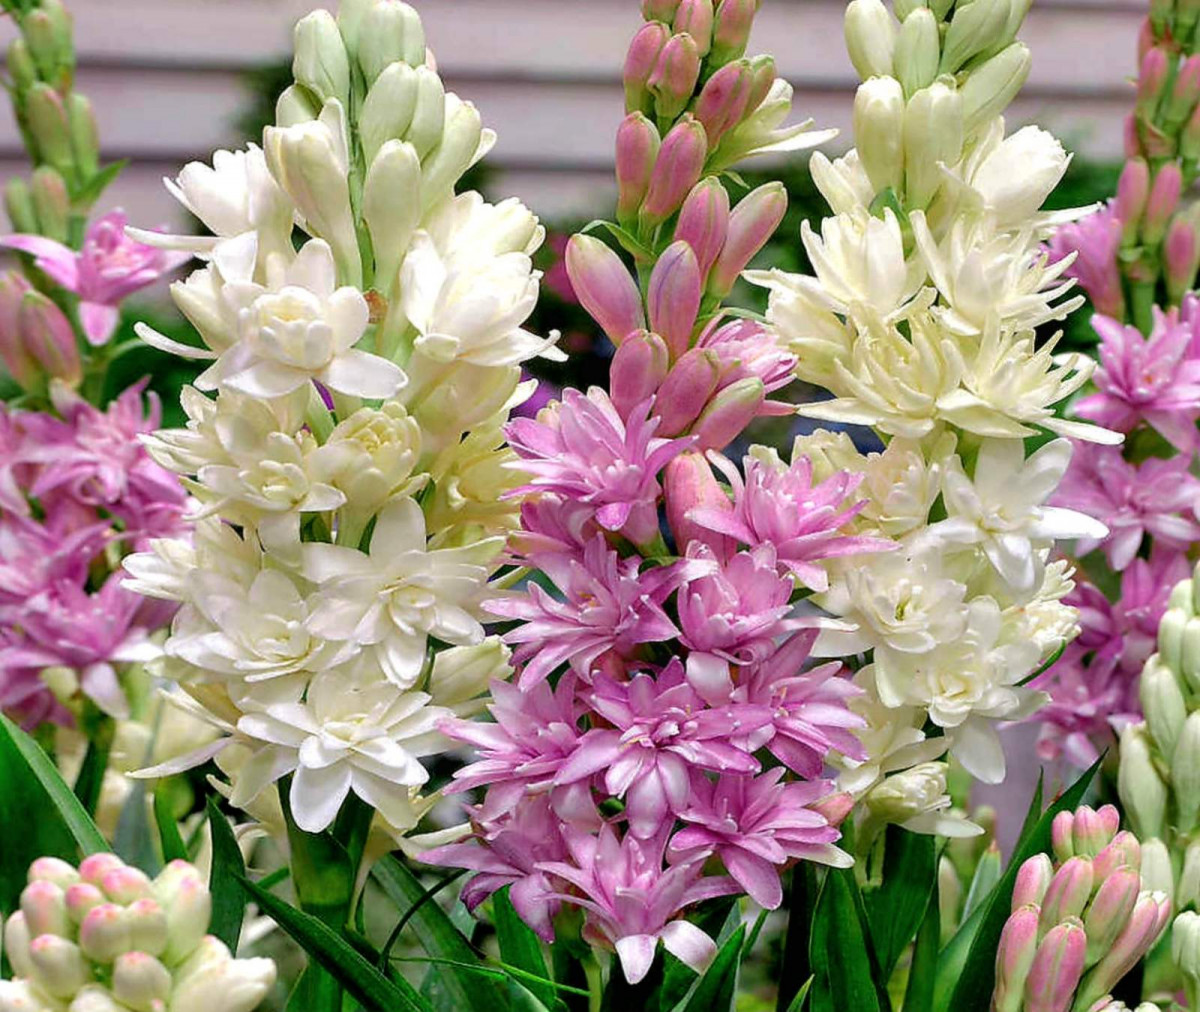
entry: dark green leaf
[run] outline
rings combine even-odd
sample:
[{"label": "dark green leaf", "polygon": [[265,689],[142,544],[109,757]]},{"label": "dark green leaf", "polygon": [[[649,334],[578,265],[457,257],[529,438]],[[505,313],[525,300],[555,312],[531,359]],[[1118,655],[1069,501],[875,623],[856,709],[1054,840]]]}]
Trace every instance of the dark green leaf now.
[{"label": "dark green leaf", "polygon": [[207,813],[212,839],[212,864],[209,887],[212,898],[212,912],[209,931],[228,946],[231,952],[236,952],[244,917],[245,895],[240,883],[245,877],[246,872],[241,852],[229,822],[210,796],[207,803]]},{"label": "dark green leaf", "polygon": [[93,739],[89,741],[86,752],[73,786],[73,792],[89,815],[94,817],[99,802],[104,774],[108,764],[109,748],[102,742]]},{"label": "dark green leaf", "polygon": [[804,983],[788,1007],[787,1012],[802,1012],[811,988],[814,979],[810,977]]},{"label": "dark green leaf", "polygon": [[814,975],[813,1008],[852,1009],[856,1012],[882,1012],[889,1007],[886,995],[869,941],[861,899],[853,869],[829,869],[814,913],[810,956]]},{"label": "dark green leaf", "polygon": [[6,827],[4,843],[0,848],[0,910],[7,914],[13,910],[26,883],[29,863],[41,856],[54,856],[77,863],[81,856],[108,850],[108,845],[76,797],[63,780],[53,762],[31,737],[0,714],[0,826]]},{"label": "dark green leaf", "polygon": [[968,891],[963,910],[964,918],[968,917],[989,897],[1001,877],[1002,871],[1001,855],[998,847],[994,842],[985,849],[978,862]]},{"label": "dark green leaf", "polygon": [[735,996],[737,979],[746,932],[744,924],[740,926],[728,937],[715,956],[712,963],[699,979],[689,995],[677,1008],[679,1012],[731,1012]]},{"label": "dark green leaf", "polygon": [[180,832],[172,807],[169,782],[164,780],[159,783],[154,793],[154,813],[159,835],[164,863],[176,860],[188,860],[188,853]]},{"label": "dark green leaf", "polygon": [[87,208],[97,201],[104,191],[120,174],[129,163],[127,159],[112,163],[102,168],[72,196],[75,203],[83,208]]},{"label": "dark green leaf", "polygon": [[[386,978],[350,944],[318,918],[301,911],[242,877],[240,884],[259,907],[304,949],[306,953],[370,1012],[431,1012],[431,1007],[408,985]],[[313,1008],[305,1012],[319,1012]]]},{"label": "dark green leaf", "polygon": [[132,780],[130,790],[122,806],[113,838],[113,850],[128,864],[153,877],[161,870],[161,862],[153,842],[154,834],[151,826],[150,807],[145,780]]},{"label": "dark green leaf", "polygon": [[940,912],[937,885],[935,880],[934,889],[928,900],[926,911],[916,938],[905,995],[903,1008],[907,1010],[927,1010],[932,1008],[940,942]]},{"label": "dark green leaf", "polygon": [[[549,978],[540,938],[521,919],[515,910],[509,897],[509,888],[505,887],[492,896],[492,917],[503,962],[514,966],[536,977],[544,979]],[[528,981],[526,987],[544,1006],[553,1007],[558,1001],[552,987]]]},{"label": "dark green leaf", "polygon": [[889,980],[899,958],[914,938],[925,915],[929,899],[935,884],[937,863],[935,842],[933,836],[914,833],[893,825],[886,833],[882,885],[864,896],[871,936],[883,981]]},{"label": "dark green leaf", "polygon": [[778,1012],[787,1012],[791,1002],[802,986],[811,976],[810,957],[812,917],[820,892],[815,867],[811,862],[801,862],[792,869],[788,898],[789,917],[786,930],[777,1004]]}]

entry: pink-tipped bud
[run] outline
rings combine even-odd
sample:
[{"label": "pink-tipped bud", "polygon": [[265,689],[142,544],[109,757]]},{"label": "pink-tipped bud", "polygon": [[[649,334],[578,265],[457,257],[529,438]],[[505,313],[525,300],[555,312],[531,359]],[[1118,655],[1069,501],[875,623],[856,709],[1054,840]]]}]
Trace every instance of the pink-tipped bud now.
[{"label": "pink-tipped bud", "polygon": [[727,241],[709,277],[709,292],[720,298],[726,297],[732,290],[737,279],[778,228],[786,213],[788,202],[787,193],[782,183],[774,181],[757,188],[740,201],[731,213]]},{"label": "pink-tipped bud", "polygon": [[1119,827],[1119,814],[1113,806],[1107,805],[1097,811],[1088,806],[1082,806],[1076,810],[1072,830],[1073,849],[1075,854],[1091,858],[1100,853],[1112,840]]},{"label": "pink-tipped bud", "polygon": [[618,255],[602,241],[591,236],[576,234],[568,242],[565,255],[566,268],[573,288],[580,302],[614,344],[619,345],[627,335],[646,326],[640,293],[636,283]]},{"label": "pink-tipped bud", "polygon": [[0,360],[10,375],[22,388],[29,390],[41,384],[44,378],[41,368],[22,340],[18,322],[20,309],[24,295],[30,290],[30,286],[21,276],[11,272],[0,273]]},{"label": "pink-tipped bud", "polygon": [[88,856],[84,859],[79,867],[80,878],[84,881],[100,887],[105,876],[113,870],[125,867],[124,862],[114,854],[103,852]]},{"label": "pink-tipped bud", "polygon": [[1137,61],[1140,66],[1149,50],[1153,47],[1156,41],[1156,34],[1148,16],[1141,24],[1138,32],[1137,41]]},{"label": "pink-tipped bud", "polygon": [[72,998],[91,978],[91,973],[83,954],[78,946],[65,938],[51,934],[44,934],[33,939],[29,947],[29,953],[33,968],[33,981],[52,996],[65,999]]},{"label": "pink-tipped bud", "polygon": [[1123,226],[1122,242],[1125,246],[1136,243],[1150,190],[1150,172],[1148,164],[1143,158],[1138,157],[1129,159],[1123,169],[1119,179],[1116,200],[1116,213]]},{"label": "pink-tipped bud", "polygon": [[1121,866],[1104,879],[1088,908],[1084,920],[1088,941],[1088,965],[1098,961],[1114,942],[1128,920],[1135,906],[1141,887],[1141,877],[1136,869]]},{"label": "pink-tipped bud", "polygon": [[1141,140],[1138,129],[1137,118],[1134,113],[1128,113],[1124,119],[1122,125],[1122,149],[1126,158],[1132,158],[1141,156],[1145,154],[1142,150]]},{"label": "pink-tipped bud", "polygon": [[165,950],[167,943],[168,921],[166,913],[155,899],[140,899],[129,906],[126,913],[130,931],[132,948],[158,957]]},{"label": "pink-tipped bud", "polygon": [[124,905],[128,905],[139,899],[153,897],[153,889],[150,879],[137,868],[126,866],[109,871],[101,881],[101,887],[111,901]]},{"label": "pink-tipped bud", "polygon": [[677,554],[684,555],[689,544],[699,542],[708,545],[720,561],[727,561],[736,551],[736,544],[732,538],[714,532],[690,519],[689,514],[692,510],[703,509],[732,512],[733,506],[727,494],[717,480],[709,463],[701,453],[692,451],[677,456],[666,466],[663,483],[668,524],[674,537]]},{"label": "pink-tipped bud", "polygon": [[748,377],[731,384],[718,392],[693,427],[693,433],[698,436],[698,448],[722,450],[738,436],[760,412],[765,399],[765,386],[760,378]]},{"label": "pink-tipped bud", "polygon": [[723,66],[704,85],[694,107],[694,114],[705,129],[710,147],[715,147],[725,133],[740,123],[747,111],[754,83],[754,76],[748,61],[743,60]]},{"label": "pink-tipped bud", "polygon": [[627,112],[646,111],[650,108],[651,99],[648,84],[658,64],[660,55],[671,35],[667,25],[652,20],[640,29],[630,44],[623,71],[623,78]]},{"label": "pink-tipped bud", "polygon": [[29,953],[29,947],[32,941],[32,936],[25,922],[24,915],[20,910],[11,915],[3,924],[3,953],[17,977],[29,977],[32,973],[32,965]]},{"label": "pink-tipped bud", "polygon": [[673,22],[673,28],[676,33],[686,34],[694,40],[700,56],[704,57],[709,53],[712,42],[715,16],[713,0],[682,0],[676,12]]},{"label": "pink-tipped bud", "polygon": [[662,419],[656,434],[668,437],[682,434],[699,416],[717,387],[720,371],[720,359],[714,352],[699,348],[693,348],[682,355],[672,368],[660,389],[655,411]]},{"label": "pink-tipped bud", "polygon": [[1135,835],[1128,831],[1121,831],[1114,837],[1113,841],[1093,859],[1093,868],[1096,881],[1102,881],[1123,865],[1138,869],[1141,864],[1141,846]]},{"label": "pink-tipped bud", "polygon": [[691,35],[680,33],[672,36],[663,47],[647,83],[648,92],[654,97],[655,111],[660,120],[673,120],[681,114],[691,101],[700,73],[702,57],[696,42]]},{"label": "pink-tipped bud", "polygon": [[811,809],[824,816],[828,824],[836,827],[841,825],[849,815],[856,805],[856,798],[847,792],[841,792],[830,795],[811,805]]},{"label": "pink-tipped bud", "polygon": [[115,904],[105,903],[91,909],[83,918],[79,932],[79,943],[84,954],[95,963],[111,963],[118,955],[131,950],[132,946],[130,927],[125,909]]},{"label": "pink-tipped bud", "polygon": [[636,220],[636,216],[646,195],[657,156],[661,146],[661,139],[655,125],[640,111],[629,114],[618,129],[616,145],[616,170],[618,185],[617,215],[620,222],[631,223]]},{"label": "pink-tipped bud", "polygon": [[747,107],[748,115],[759,109],[771,90],[777,77],[775,61],[773,57],[764,54],[751,59],[750,64],[754,77],[754,81]]},{"label": "pink-tipped bud", "polygon": [[1038,948],[1038,934],[1039,912],[1036,906],[1028,905],[1016,909],[1005,923],[997,949],[993,1006],[994,1012],[1020,1012],[1025,984],[1033,964]]},{"label": "pink-tipped bud", "polygon": [[647,305],[650,329],[664,338],[674,360],[679,359],[689,348],[702,298],[703,288],[699,265],[695,252],[687,242],[678,241],[671,244],[660,256],[652,271],[647,288]]},{"label": "pink-tipped bud", "polygon": [[1169,227],[1163,244],[1163,258],[1169,296],[1171,304],[1180,304],[1187,293],[1193,289],[1200,260],[1200,245],[1198,245],[1195,225],[1183,216],[1177,215]]},{"label": "pink-tipped bud", "polygon": [[1051,843],[1053,852],[1057,861],[1064,862],[1074,856],[1072,827],[1074,820],[1074,813],[1070,811],[1064,811],[1057,814],[1052,822],[1051,831]]},{"label": "pink-tipped bud", "polygon": [[81,880],[77,869],[67,862],[55,857],[43,857],[36,860],[31,864],[28,874],[28,879],[31,883],[38,880],[52,882],[64,890]]},{"label": "pink-tipped bud", "polygon": [[1048,855],[1040,853],[1026,860],[1019,869],[1014,883],[1011,910],[1015,911],[1025,905],[1041,905],[1054,875],[1053,865]]},{"label": "pink-tipped bud", "polygon": [[709,56],[710,64],[719,65],[741,57],[746,49],[755,17],[761,4],[761,0],[722,0],[716,12],[712,49]]},{"label": "pink-tipped bud", "polygon": [[618,347],[610,366],[610,399],[623,419],[627,419],[633,410],[657,392],[667,375],[670,364],[670,354],[665,342],[656,334],[642,330],[630,334]]},{"label": "pink-tipped bud", "polygon": [[646,21],[660,21],[668,24],[672,22],[681,0],[642,0],[642,15]]},{"label": "pink-tipped bud", "polygon": [[1083,927],[1076,919],[1058,925],[1048,932],[1039,946],[1025,985],[1025,1012],[1068,1012],[1075,990],[1083,973],[1087,940]]},{"label": "pink-tipped bud", "polygon": [[649,187],[642,209],[641,218],[647,225],[653,226],[663,222],[678,210],[686,196],[700,179],[708,152],[705,130],[693,116],[686,115],[666,134],[656,160]]},{"label": "pink-tipped bud", "polygon": [[1152,118],[1160,98],[1169,73],[1170,65],[1170,58],[1165,48],[1156,45],[1147,52],[1141,61],[1137,89],[1136,107],[1138,114],[1146,118]]},{"label": "pink-tipped bud", "polygon": [[48,376],[59,379],[70,386],[76,386],[82,378],[82,365],[75,333],[69,321],[56,304],[40,292],[30,291],[23,296],[18,314],[18,326],[22,342],[32,357]]},{"label": "pink-tipped bud", "polygon": [[1088,1008],[1091,1004],[1110,992],[1112,988],[1153,946],[1166,926],[1170,916],[1171,902],[1163,893],[1141,892],[1124,927],[1110,948],[1090,971],[1080,987],[1077,996],[1077,1007]]},{"label": "pink-tipped bud", "polygon": [[1181,63],[1172,88],[1166,118],[1168,129],[1175,131],[1188,117],[1200,99],[1200,55],[1194,55],[1187,58]]},{"label": "pink-tipped bud", "polygon": [[1161,166],[1155,176],[1146,205],[1141,231],[1142,242],[1153,247],[1162,241],[1171,218],[1178,210],[1182,189],[1182,173],[1178,162],[1171,161]]},{"label": "pink-tipped bud", "polygon": [[1049,886],[1043,901],[1041,923],[1044,930],[1071,917],[1080,917],[1090,898],[1094,881],[1093,867],[1090,858],[1077,856],[1069,859],[1059,868]]},{"label": "pink-tipped bud", "polygon": [[130,1008],[150,1011],[158,1009],[164,1009],[171,993],[172,979],[170,972],[152,955],[139,951],[132,951],[119,957],[113,967],[112,990],[115,997]]},{"label": "pink-tipped bud", "polygon": [[710,175],[695,186],[682,205],[675,231],[675,240],[687,242],[696,254],[702,279],[706,277],[724,247],[730,223],[730,203],[727,191],[718,178]]},{"label": "pink-tipped bud", "polygon": [[20,907],[32,937],[46,934],[67,935],[68,917],[64,892],[60,887],[49,881],[34,881],[23,890],[20,897]]},{"label": "pink-tipped bud", "polygon": [[95,885],[85,882],[81,882],[67,888],[65,895],[65,900],[68,913],[73,923],[80,924],[88,912],[107,901],[102,891]]},{"label": "pink-tipped bud", "polygon": [[170,905],[166,908],[167,922],[167,942],[163,959],[170,964],[178,963],[192,953],[207,933],[211,914],[211,895],[203,882],[192,879],[182,881]]}]

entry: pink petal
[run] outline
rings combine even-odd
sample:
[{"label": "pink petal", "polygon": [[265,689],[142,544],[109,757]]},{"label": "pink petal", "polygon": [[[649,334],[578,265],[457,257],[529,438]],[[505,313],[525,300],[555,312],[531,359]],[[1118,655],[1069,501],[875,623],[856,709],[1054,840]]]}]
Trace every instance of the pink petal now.
[{"label": "pink petal", "polygon": [[33,235],[16,234],[0,238],[0,246],[15,249],[35,256],[37,267],[58,284],[71,291],[76,291],[79,281],[76,255],[74,251],[59,243],[44,237]]},{"label": "pink petal", "polygon": [[118,324],[120,313],[117,307],[95,302],[84,301],[79,304],[79,314],[83,329],[89,343],[94,347],[102,346],[110,340]]}]

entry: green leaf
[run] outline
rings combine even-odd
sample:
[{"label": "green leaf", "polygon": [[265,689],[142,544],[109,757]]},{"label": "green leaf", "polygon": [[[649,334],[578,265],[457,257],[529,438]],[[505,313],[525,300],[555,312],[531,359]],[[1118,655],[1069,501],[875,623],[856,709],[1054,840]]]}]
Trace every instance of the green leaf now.
[{"label": "green leaf", "polygon": [[994,962],[1000,936],[1008,916],[1014,882],[1021,864],[1036,853],[1050,852],[1051,822],[1059,812],[1073,809],[1079,805],[1103,761],[1103,756],[1042,813],[1015,850],[1007,870],[990,895],[960,929],[943,952],[935,993],[935,1009],[939,1012],[987,1012],[994,984]]},{"label": "green leaf", "polygon": [[170,793],[171,788],[168,780],[159,781],[154,794],[154,811],[164,862],[170,862],[176,860],[188,860],[188,854],[174,815]]},{"label": "green leaf", "polygon": [[788,1006],[787,1012],[802,1012],[811,988],[814,979],[810,976],[804,983],[791,1002]]},{"label": "green leaf", "polygon": [[[688,993],[698,979],[697,972],[669,952],[662,951],[662,980],[653,997],[658,1000],[650,1004],[646,1012],[672,1012]],[[735,932],[741,923],[741,915],[735,897],[719,897],[700,904],[690,919],[697,926],[721,945]],[[748,939],[746,945],[747,952],[751,943]]]},{"label": "green leaf", "polygon": [[867,931],[865,913],[853,869],[829,869],[814,912],[811,945],[811,960],[814,979],[814,1007],[859,1012],[884,1012],[889,1006],[878,966],[874,959]]},{"label": "green leaf", "polygon": [[212,863],[209,887],[212,898],[212,911],[209,932],[225,943],[231,952],[236,953],[244,917],[245,897],[241,884],[246,874],[243,857],[229,822],[211,797],[207,801],[207,813],[212,839]]},{"label": "green leaf", "polygon": [[737,979],[746,933],[745,925],[739,925],[719,949],[712,963],[699,979],[685,1001],[677,1007],[677,1012],[731,1012],[735,996]]},{"label": "green leaf", "polygon": [[74,203],[81,208],[86,209],[96,202],[107,188],[129,164],[128,158],[107,165],[102,168],[89,180],[72,195]]},{"label": "green leaf", "polygon": [[[245,878],[239,878],[240,885],[259,906],[267,914],[304,949],[306,953],[370,1012],[432,1012],[431,1006],[421,998],[411,986],[385,977],[349,943],[319,919],[297,909]],[[324,1012],[311,1007],[305,1012]]]},{"label": "green leaf", "polygon": [[936,879],[937,862],[935,841],[932,836],[910,832],[897,826],[888,827],[884,843],[885,848],[882,885],[864,896],[871,937],[883,982],[889,980],[898,960],[915,936],[923,920]]},{"label": "green leaf", "polygon": [[928,900],[926,911],[916,938],[903,1005],[906,1010],[925,1010],[932,1009],[940,943],[941,926],[937,884],[935,879],[934,888]]},{"label": "green leaf", "polygon": [[792,869],[788,897],[789,916],[786,931],[777,1002],[778,1012],[786,1012],[791,1001],[803,985],[812,975],[810,961],[812,915],[820,894],[817,878],[816,867],[813,863],[802,861]]},{"label": "green leaf", "polygon": [[978,861],[964,904],[963,916],[968,917],[988,898],[1001,878],[1002,870],[1001,856],[998,846],[993,842],[987,848]]},{"label": "green leaf", "polygon": [[32,738],[7,718],[0,715],[0,826],[6,827],[3,845],[0,849],[0,909],[6,914],[15,909],[20,893],[26,885],[28,866],[39,856],[54,856],[77,863],[81,856],[109,850],[108,845],[78,799],[63,780],[53,762]]},{"label": "green leaf", "polygon": [[157,875],[162,866],[159,856],[154,846],[147,786],[144,780],[133,780],[129,792],[122,806],[113,838],[113,849],[126,863],[139,869],[152,878]]},{"label": "green leaf", "polygon": [[[536,933],[526,925],[516,912],[509,897],[509,887],[505,887],[492,896],[492,917],[497,936],[502,962],[512,965],[538,978],[547,979],[548,974],[541,942]],[[549,1008],[558,1002],[553,988],[530,981],[526,987],[540,1002]]]},{"label": "green leaf", "polygon": [[73,786],[73,792],[89,815],[94,817],[99,802],[104,774],[108,764],[109,747],[93,738],[88,743],[86,752]]}]

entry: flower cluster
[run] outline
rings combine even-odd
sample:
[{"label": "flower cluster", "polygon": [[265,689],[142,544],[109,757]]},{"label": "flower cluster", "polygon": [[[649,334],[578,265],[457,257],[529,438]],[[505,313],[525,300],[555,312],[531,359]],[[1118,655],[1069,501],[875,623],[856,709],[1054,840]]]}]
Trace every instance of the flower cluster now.
[{"label": "flower cluster", "polygon": [[29,869],[29,884],[20,895],[20,909],[9,917],[3,928],[4,954],[15,976],[0,982],[0,1009],[4,1012],[84,1012],[113,1009],[183,1012],[249,1012],[258,1007],[275,982],[276,968],[269,958],[234,959],[224,944],[208,933],[212,899],[198,870],[186,861],[173,861],[153,880],[113,855],[104,852],[87,858],[77,868],[57,858],[39,858]]},{"label": "flower cluster", "polygon": [[146,342],[208,364],[182,399],[187,425],[148,438],[150,455],[181,476],[198,505],[192,542],[162,538],[126,563],[135,590],[182,604],[165,647],[168,673],[184,686],[182,701],[222,731],[219,740],[148,772],[176,771],[218,755],[234,806],[254,812],[274,798],[274,782],[289,780],[287,814],[305,832],[327,830],[351,795],[399,832],[411,829],[433,802],[417,793],[430,777],[420,759],[445,748],[438,721],[476,710],[475,697],[509,672],[506,649],[483,633],[481,605],[520,504],[502,497],[523,482],[501,432],[509,408],[532,392],[520,379],[522,362],[539,354],[554,355],[553,342],[521,329],[537,297],[539,276],[529,259],[544,235],[534,216],[515,200],[491,205],[475,192],[455,194],[458,179],[495,142],[474,107],[442,89],[416,11],[392,0],[309,14],[296,27],[295,82],[279,100],[276,120],[258,145],[186,166],[169,188],[213,233],[204,237],[136,235],[142,241],[189,251],[206,262],[171,292],[203,343],[185,346],[141,326]]}]

